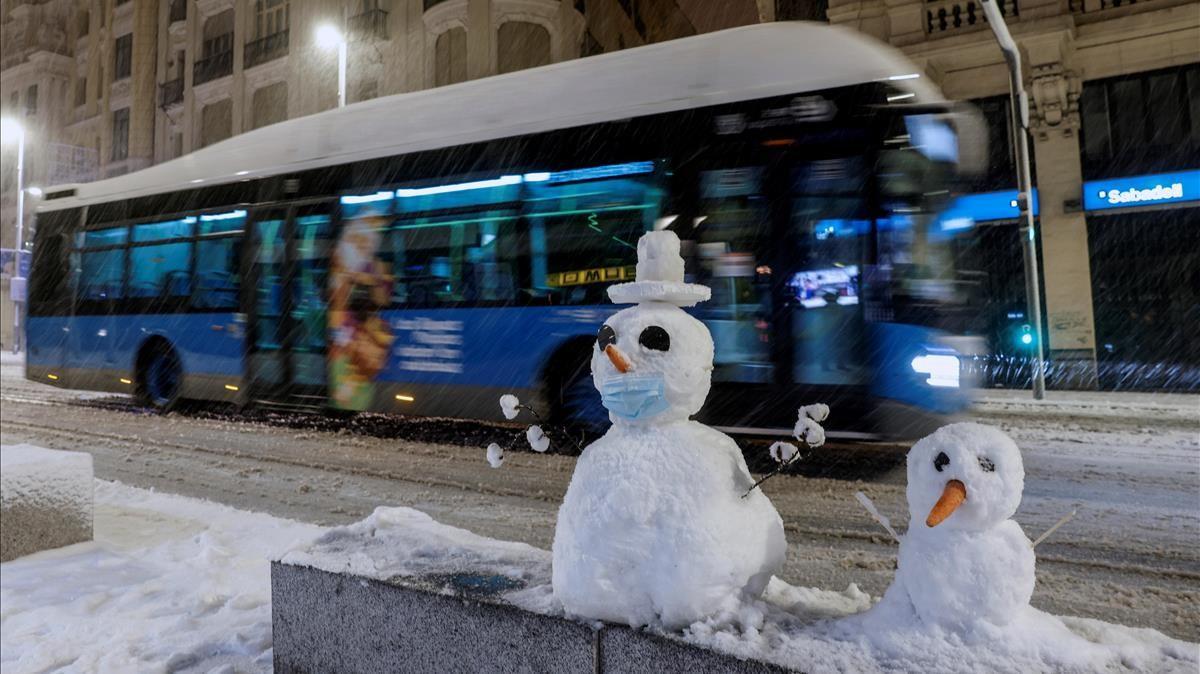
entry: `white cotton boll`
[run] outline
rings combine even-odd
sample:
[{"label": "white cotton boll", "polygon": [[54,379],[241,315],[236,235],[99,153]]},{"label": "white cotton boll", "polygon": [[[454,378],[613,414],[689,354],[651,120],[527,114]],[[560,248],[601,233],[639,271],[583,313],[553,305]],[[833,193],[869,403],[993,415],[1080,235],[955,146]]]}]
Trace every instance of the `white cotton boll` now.
[{"label": "white cotton boll", "polygon": [[492,468],[500,468],[504,461],[504,451],[497,443],[491,443],[487,448],[487,459]]},{"label": "white cotton boll", "polygon": [[783,442],[775,442],[770,447],[769,451],[771,456],[776,462],[783,463],[790,461],[797,455],[799,451],[797,447],[789,443]]},{"label": "white cotton boll", "polygon": [[550,439],[544,433],[540,426],[536,425],[531,425],[526,432],[526,436],[531,448],[535,451],[540,453],[548,450],[550,446]]},{"label": "white cotton boll", "polygon": [[503,394],[499,400],[504,417],[508,420],[512,420],[516,418],[519,412],[518,407],[520,403],[519,399],[514,395],[510,394]]},{"label": "white cotton boll", "polygon": [[818,447],[824,444],[825,440],[825,433],[823,427],[815,421],[806,417],[801,417],[798,421],[793,431],[793,436],[812,447]]},{"label": "white cotton boll", "polygon": [[806,416],[816,422],[822,422],[828,417],[830,410],[828,405],[823,403],[817,403],[804,406],[800,408],[800,417]]}]

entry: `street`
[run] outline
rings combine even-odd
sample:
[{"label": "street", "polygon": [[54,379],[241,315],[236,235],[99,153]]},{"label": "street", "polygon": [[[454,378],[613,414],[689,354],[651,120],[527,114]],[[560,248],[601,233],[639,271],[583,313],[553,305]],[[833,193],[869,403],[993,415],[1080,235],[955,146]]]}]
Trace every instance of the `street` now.
[{"label": "street", "polygon": [[[0,421],[4,444],[27,442],[50,448],[86,451],[94,456],[96,478],[217,501],[235,507],[317,524],[340,524],[359,520],[381,505],[403,505],[423,510],[439,521],[493,537],[550,548],[556,512],[573,470],[574,457],[511,450],[502,470],[491,470],[483,455],[490,433],[500,442],[516,435],[513,427],[422,420],[372,424],[256,415],[248,422],[228,412],[203,410],[161,416],[143,411],[121,396],[65,391],[27,381],[20,362],[7,356],[2,367]],[[1026,474],[1024,499],[1016,518],[1032,540],[1074,508],[1079,514],[1038,548],[1038,583],[1032,603],[1043,610],[1157,629],[1186,641],[1200,641],[1200,549],[1196,544],[1200,530],[1200,399],[1186,395],[1052,392],[1045,403],[1034,403],[1024,391],[986,392],[972,419],[998,426],[1013,436],[1023,450]],[[778,476],[763,485],[785,522],[790,548],[782,579],[795,585],[842,589],[852,582],[875,597],[891,580],[897,546],[854,500],[854,492],[864,490],[901,531],[906,520],[904,465],[892,448],[856,450],[832,446],[815,451],[800,475]],[[396,428],[421,441],[389,436]]]}]

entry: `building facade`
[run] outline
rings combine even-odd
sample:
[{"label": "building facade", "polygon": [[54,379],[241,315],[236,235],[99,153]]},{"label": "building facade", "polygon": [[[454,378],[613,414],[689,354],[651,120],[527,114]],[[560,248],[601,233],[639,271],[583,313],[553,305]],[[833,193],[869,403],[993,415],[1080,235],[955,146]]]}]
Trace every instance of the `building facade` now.
[{"label": "building facade", "polygon": [[[174,158],[257,127],[333,108],[337,100],[336,55],[316,45],[316,27],[332,23],[348,41],[347,103],[412,91],[750,23],[794,19],[824,20],[865,32],[904,51],[950,98],[974,101],[988,118],[993,166],[967,190],[991,194],[1015,189],[1007,108],[1007,71],[976,0],[412,0],[34,0],[3,3],[3,104],[6,110],[29,114],[38,157],[29,158],[26,184],[50,184],[117,175]],[[1200,6],[1193,0],[1000,0],[1012,31],[1026,56],[1046,324],[1045,337],[1057,384],[1075,386],[1137,384],[1113,379],[1123,362],[1177,362],[1200,368],[1200,347],[1184,336],[1200,302],[1200,220],[1195,195],[1200,153]],[[989,308],[974,328],[990,336],[993,350],[1021,355],[1011,338],[1027,322],[1019,241],[1014,219],[980,221],[964,254],[989,273],[981,295]],[[5,248],[15,223],[9,159],[5,168]],[[1089,193],[1139,194],[1148,189],[1146,200],[1110,203]],[[1166,195],[1178,184],[1189,197],[1152,197],[1159,182]]]}]

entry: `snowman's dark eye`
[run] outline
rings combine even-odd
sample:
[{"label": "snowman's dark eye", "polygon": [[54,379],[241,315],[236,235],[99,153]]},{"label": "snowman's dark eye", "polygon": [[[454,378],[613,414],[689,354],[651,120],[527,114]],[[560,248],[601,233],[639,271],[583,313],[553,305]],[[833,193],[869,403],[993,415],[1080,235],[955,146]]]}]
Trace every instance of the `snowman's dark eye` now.
[{"label": "snowman's dark eye", "polygon": [[980,456],[978,459],[981,469],[985,472],[994,472],[995,468],[994,463],[990,459],[986,457]]},{"label": "snowman's dark eye", "polygon": [[658,326],[653,325],[644,329],[640,335],[639,342],[645,348],[661,351],[667,351],[670,347],[670,337],[666,330]]},{"label": "snowman's dark eye", "polygon": [[942,472],[945,466],[949,465],[950,461],[949,457],[943,452],[939,452],[934,461],[934,467],[938,472]]},{"label": "snowman's dark eye", "polygon": [[609,325],[605,324],[599,330],[597,336],[597,344],[599,349],[603,351],[609,346],[615,344],[617,337],[616,333]]}]

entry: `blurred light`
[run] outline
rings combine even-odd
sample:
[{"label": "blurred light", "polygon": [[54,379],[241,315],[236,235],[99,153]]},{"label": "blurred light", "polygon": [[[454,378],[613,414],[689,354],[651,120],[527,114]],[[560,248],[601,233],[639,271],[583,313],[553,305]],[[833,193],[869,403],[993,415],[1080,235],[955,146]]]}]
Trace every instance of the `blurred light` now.
[{"label": "blurred light", "polygon": [[248,170],[240,170],[235,173],[236,176],[243,176],[248,174],[251,172]]},{"label": "blurred light", "polygon": [[317,45],[323,49],[334,49],[340,46],[344,41],[342,34],[336,27],[331,24],[322,24],[315,30],[315,37]]},{"label": "blurred light", "polygon": [[586,168],[551,173],[549,182],[558,183],[598,179],[603,178],[651,173],[655,170],[653,162],[646,161]]},{"label": "blurred light", "polygon": [[203,182],[203,178],[196,178],[198,179],[193,179],[189,182],[192,184],[198,184]]},{"label": "blurred light", "polygon": [[1024,333],[1021,337],[1021,342],[1026,345],[1032,344],[1033,340],[1032,334],[1028,333]]},{"label": "blurred light", "polygon": [[547,172],[537,172],[535,173],[528,173],[524,174],[523,178],[525,182],[544,182],[550,180],[551,173]]},{"label": "blurred light", "polygon": [[395,395],[395,399],[402,402],[413,402],[416,400],[413,396],[402,394]]},{"label": "blurred light", "polygon": [[59,378],[59,376],[55,374],[51,373],[46,375],[48,379],[57,381]]},{"label": "blurred light", "polygon": [[341,197],[341,203],[345,205],[351,205],[376,202],[380,201],[389,200],[395,196],[393,192],[389,191],[381,191],[372,194],[364,195],[348,195]]},{"label": "blurred light", "polygon": [[14,118],[9,117],[0,118],[0,140],[7,143],[12,139],[21,137],[24,133],[24,128],[22,124]]},{"label": "blurred light", "polygon": [[203,215],[200,216],[200,220],[207,222],[242,218],[246,217],[247,212],[241,209],[223,213]]},{"label": "blurred light", "polygon": [[908,93],[893,95],[887,97],[887,102],[894,102],[909,99],[915,97],[915,93],[910,92]]},{"label": "blurred light", "polygon": [[120,378],[119,381],[123,384],[129,385],[133,383],[131,379],[125,378]]},{"label": "blurred light", "polygon": [[920,73],[910,73],[908,74],[897,75],[889,76],[887,79],[891,81],[896,81],[916,79],[920,77]]},{"label": "blurred light", "polygon": [[652,228],[656,231],[664,230],[674,223],[678,216],[677,214],[657,218]]},{"label": "blurred light", "polygon": [[522,176],[514,175],[508,175],[493,179],[419,188],[405,188],[397,189],[395,193],[397,197],[405,198],[432,195],[513,185],[522,183]]},{"label": "blurred light", "polygon": [[27,192],[33,197],[36,198],[41,198],[43,195],[43,191],[40,187],[35,186],[27,188]]},{"label": "blurred light", "polygon": [[229,384],[227,384],[223,386],[226,390],[233,391],[239,391],[239,387],[235,385]]},{"label": "blurred light", "polygon": [[915,358],[911,361],[911,367],[915,372],[928,375],[926,383],[934,387],[959,387],[960,362],[958,356],[945,354],[926,354]]}]

